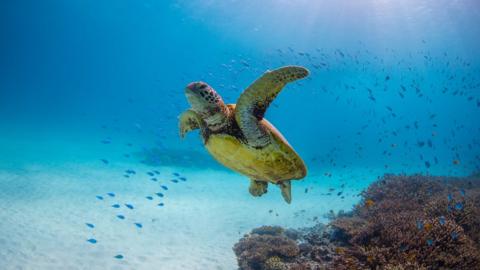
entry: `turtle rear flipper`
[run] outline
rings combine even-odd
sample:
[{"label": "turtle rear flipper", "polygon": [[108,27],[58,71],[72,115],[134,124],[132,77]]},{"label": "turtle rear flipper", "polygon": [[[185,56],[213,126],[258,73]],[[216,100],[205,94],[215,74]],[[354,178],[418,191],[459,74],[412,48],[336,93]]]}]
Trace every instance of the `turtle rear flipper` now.
[{"label": "turtle rear flipper", "polygon": [[264,181],[260,181],[251,179],[249,190],[249,191],[251,195],[256,197],[261,196],[267,192],[268,183]]},{"label": "turtle rear flipper", "polygon": [[249,145],[258,148],[264,147],[270,143],[270,138],[266,130],[259,122],[264,116],[266,110],[270,104],[287,83],[306,77],[309,73],[306,68],[295,66],[286,66],[273,71],[269,71],[264,74],[245,90],[240,96],[236,105],[236,109],[235,118]]},{"label": "turtle rear flipper", "polygon": [[193,130],[198,129],[203,127],[203,121],[197,113],[192,110],[188,110],[184,112],[179,116],[179,133],[181,138],[183,138],[187,132],[189,132]]},{"label": "turtle rear flipper", "polygon": [[284,180],[286,181],[282,181],[277,184],[280,187],[282,196],[287,203],[290,204],[292,199],[291,194],[291,181],[289,180]]}]

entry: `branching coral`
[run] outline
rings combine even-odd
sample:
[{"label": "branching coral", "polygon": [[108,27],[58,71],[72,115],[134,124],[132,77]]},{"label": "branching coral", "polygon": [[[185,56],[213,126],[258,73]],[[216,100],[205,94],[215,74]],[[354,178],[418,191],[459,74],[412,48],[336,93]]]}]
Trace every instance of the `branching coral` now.
[{"label": "branching coral", "polygon": [[295,241],[285,236],[283,228],[277,227],[269,227],[265,226],[254,230],[251,234],[247,235],[238,242],[234,247],[235,254],[237,255],[241,269],[248,270],[271,269],[277,269],[274,267],[281,267],[277,270],[281,270],[283,266],[283,260],[288,260],[289,258],[293,258],[299,254],[299,248]]},{"label": "branching coral", "polygon": [[[364,201],[356,207],[353,217],[337,219],[331,223],[337,230],[348,236],[348,250],[347,255],[337,257],[336,264],[350,266],[353,261],[369,269],[383,269],[389,267],[397,267],[412,268],[411,265],[428,269],[477,269],[480,264],[479,245],[475,242],[478,237],[478,212],[480,205],[473,196],[467,196],[465,180],[420,176],[395,176],[389,175],[372,185],[363,195]],[[467,189],[473,194],[478,193],[478,179],[476,189],[473,184]],[[366,200],[374,202],[367,205]]]},{"label": "branching coral", "polygon": [[[394,270],[421,269],[480,269],[480,178],[472,177],[462,179],[413,175],[415,176],[402,176],[386,175],[367,189],[362,195],[363,199],[348,215],[336,216],[329,225],[318,225],[312,228],[299,230],[294,233],[290,230],[284,231],[277,227],[263,227],[242,239],[235,247],[241,269],[386,269]],[[287,249],[293,252],[286,253],[277,249]],[[289,239],[286,234],[296,236]],[[239,243],[244,243],[239,249]],[[258,254],[248,256],[244,254]]]}]

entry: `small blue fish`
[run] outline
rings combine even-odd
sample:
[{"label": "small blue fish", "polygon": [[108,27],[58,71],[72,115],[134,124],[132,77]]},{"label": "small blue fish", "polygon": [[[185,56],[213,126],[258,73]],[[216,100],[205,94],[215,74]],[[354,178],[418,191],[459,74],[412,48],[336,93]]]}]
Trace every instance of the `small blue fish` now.
[{"label": "small blue fish", "polygon": [[103,200],[104,199],[103,196],[98,195],[95,197],[99,200]]},{"label": "small blue fish", "polygon": [[185,177],[179,177],[179,179],[183,181],[187,181],[187,178]]},{"label": "small blue fish", "polygon": [[105,164],[109,164],[109,161],[105,159],[101,159],[101,161]]},{"label": "small blue fish", "polygon": [[417,223],[416,224],[418,229],[421,230],[424,228],[423,222],[421,221],[417,221]]},{"label": "small blue fish", "polygon": [[116,208],[120,208],[120,205],[118,204],[114,204],[110,207]]},{"label": "small blue fish", "polygon": [[160,174],[160,172],[156,170],[153,171],[153,172],[158,175]]},{"label": "small blue fish", "polygon": [[123,255],[119,254],[113,257],[116,259],[122,259],[125,257]]},{"label": "small blue fish", "polygon": [[129,178],[130,176],[127,174],[124,175],[125,178]]},{"label": "small blue fish", "polygon": [[164,203],[159,203],[158,206],[163,207],[164,205]]},{"label": "small blue fish", "polygon": [[112,142],[110,140],[104,139],[106,140],[102,140],[101,143],[105,144],[109,144]]},{"label": "small blue fish", "polygon": [[446,221],[444,216],[440,216],[439,219],[439,223],[442,225],[444,225]]},{"label": "small blue fish", "polygon": [[464,198],[466,194],[466,193],[464,189],[462,189],[461,188],[460,193]]},{"label": "small blue fish", "polygon": [[176,172],[174,172],[173,175],[176,176],[180,176],[180,174]]},{"label": "small blue fish", "polygon": [[146,196],[146,199],[151,200],[153,200],[153,197],[151,196]]},{"label": "small blue fish", "polygon": [[130,169],[124,171],[128,174],[136,174],[136,172],[134,170]]},{"label": "small blue fish", "polygon": [[85,223],[86,226],[90,228],[94,228],[95,227],[94,224],[89,223]]},{"label": "small blue fish", "polygon": [[115,194],[111,192],[106,194],[109,195],[111,197],[115,197]]},{"label": "small blue fish", "polygon": [[433,244],[433,240],[431,239],[427,239],[427,241],[426,241],[428,246],[431,246]]},{"label": "small blue fish", "polygon": [[157,178],[154,177],[149,180],[156,182],[158,181]]},{"label": "small blue fish", "polygon": [[144,226],[140,223],[134,223],[136,227],[141,228]]},{"label": "small blue fish", "polygon": [[125,218],[125,216],[121,215],[117,215],[117,218],[124,220]]},{"label": "small blue fish", "polygon": [[132,210],[134,209],[134,206],[130,204],[125,204],[126,207]]},{"label": "small blue fish", "polygon": [[458,210],[462,210],[463,208],[463,204],[459,202],[455,204],[455,209]]},{"label": "small blue fish", "polygon": [[159,197],[164,197],[164,194],[163,194],[159,192],[158,193],[154,193]]},{"label": "small blue fish", "polygon": [[452,239],[455,240],[458,238],[458,233],[454,232],[452,232],[451,235]]},{"label": "small blue fish", "polygon": [[154,175],[154,173],[152,172],[147,172],[148,175],[153,177]]},{"label": "small blue fish", "polygon": [[164,185],[161,185],[161,188],[165,190],[168,190],[168,187]]},{"label": "small blue fish", "polygon": [[95,244],[97,243],[97,241],[98,240],[91,238],[86,241],[93,244]]},{"label": "small blue fish", "polygon": [[171,182],[177,183],[180,182],[176,179],[171,179]]},{"label": "small blue fish", "polygon": [[454,197],[450,194],[448,194],[448,201],[451,201],[453,198]]}]

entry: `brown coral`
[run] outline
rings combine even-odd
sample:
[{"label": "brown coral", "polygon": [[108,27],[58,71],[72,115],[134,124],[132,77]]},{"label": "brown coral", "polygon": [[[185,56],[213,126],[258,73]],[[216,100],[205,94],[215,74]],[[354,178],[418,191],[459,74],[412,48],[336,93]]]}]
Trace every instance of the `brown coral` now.
[{"label": "brown coral", "polygon": [[[253,231],[240,240],[234,247],[234,251],[237,256],[240,268],[246,270],[273,269],[274,264],[278,266],[282,264],[282,260],[287,260],[296,256],[299,254],[299,248],[295,241],[285,236],[281,227],[261,227]],[[275,257],[275,260],[270,258]]]},{"label": "brown coral", "polygon": [[272,256],[265,261],[265,269],[268,270],[287,270],[287,268],[280,257],[276,256]]},{"label": "brown coral", "polygon": [[[475,241],[478,237],[478,219],[475,215],[480,207],[478,203],[463,194],[456,194],[452,195],[452,191],[459,189],[464,183],[456,179],[450,179],[421,176],[396,176],[388,175],[370,187],[363,195],[365,200],[370,199],[375,203],[368,206],[363,203],[356,206],[353,217],[346,217],[335,220],[331,223],[338,231],[347,236],[348,246],[344,256],[336,256],[336,264],[350,267],[354,264],[371,269],[399,268],[414,269],[418,268],[435,269],[478,269],[480,262],[480,252]],[[476,193],[475,189],[471,187],[468,192]]]},{"label": "brown coral", "polygon": [[[433,177],[420,175],[406,176],[386,175],[367,189],[362,195],[363,199],[351,213],[335,216],[329,225],[318,225],[312,228],[295,231],[290,230],[284,231],[277,227],[264,227],[254,231],[260,234],[251,234],[240,240],[239,244],[247,240],[252,243],[242,245],[242,249],[235,248],[241,269],[356,269],[383,269],[396,270],[419,269],[480,269],[480,182],[478,177],[460,178]],[[287,234],[296,236],[288,239]],[[287,254],[285,250],[295,251]]]}]

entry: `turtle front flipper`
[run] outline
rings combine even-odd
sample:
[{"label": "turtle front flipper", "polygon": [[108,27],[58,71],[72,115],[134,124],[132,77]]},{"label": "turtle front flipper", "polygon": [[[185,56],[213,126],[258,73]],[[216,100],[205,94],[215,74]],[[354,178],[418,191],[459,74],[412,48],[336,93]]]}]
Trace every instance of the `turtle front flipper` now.
[{"label": "turtle front flipper", "polygon": [[236,105],[236,112],[235,117],[238,124],[244,135],[247,140],[248,144],[256,148],[260,148],[265,146],[270,143],[270,139],[269,135],[263,126],[259,122],[264,116],[266,110],[270,104],[287,83],[306,77],[310,73],[307,69],[297,66],[286,66],[272,71],[268,71],[245,90],[240,96]]},{"label": "turtle front flipper", "polygon": [[198,114],[192,110],[188,110],[184,112],[179,116],[179,133],[181,138],[183,138],[187,132],[197,129],[201,128],[204,124],[203,124],[202,120]]},{"label": "turtle front flipper", "polygon": [[262,195],[266,193],[267,191],[268,183],[263,181],[260,181],[251,179],[249,190],[250,194],[253,196],[257,197]]},{"label": "turtle front flipper", "polygon": [[291,194],[291,182],[290,180],[286,180],[281,182],[280,182],[277,184],[280,188],[281,189],[281,193],[285,201],[289,204],[290,204],[292,199]]}]

